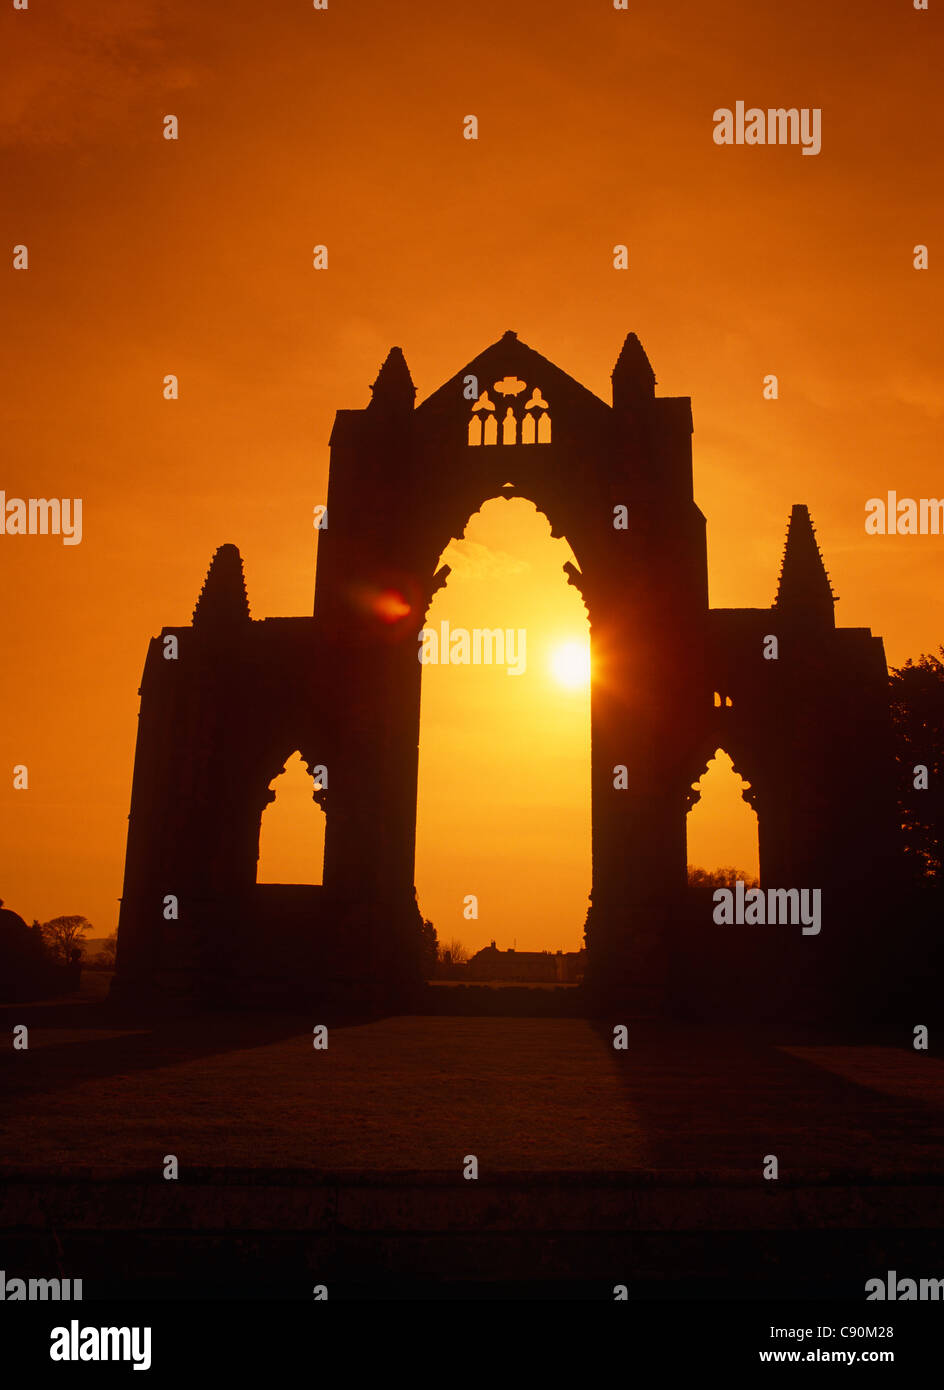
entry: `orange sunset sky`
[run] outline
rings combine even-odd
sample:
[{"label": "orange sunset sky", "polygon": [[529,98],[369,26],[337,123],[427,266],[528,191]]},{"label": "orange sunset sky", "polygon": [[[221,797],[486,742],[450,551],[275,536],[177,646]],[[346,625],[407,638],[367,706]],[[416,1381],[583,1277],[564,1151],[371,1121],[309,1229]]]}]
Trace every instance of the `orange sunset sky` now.
[{"label": "orange sunset sky", "polygon": [[[241,547],[253,617],[311,613],[315,552],[312,507],[325,499],[333,411],[361,406],[391,344],[402,346],[421,400],[508,328],[608,401],[611,368],[627,330],[639,333],[663,394],[693,397],[696,498],[707,517],[712,605],[770,605],[791,504],[808,502],[837,595],[837,622],[881,633],[892,665],[944,642],[943,537],[867,537],[863,511],[870,496],[942,496],[941,110],[941,6],[916,12],[910,0],[725,4],[510,0],[475,5],[286,0],[189,4],[34,0],[18,11],[0,11],[2,205],[3,441],[0,487],[8,497],[82,497],[84,540],[70,548],[54,537],[1,536],[0,896],[27,919],[83,912],[102,935],[117,924],[141,671],[150,635],[189,619],[213,550],[227,540]],[[586,613],[559,570],[569,551],[528,503],[491,501],[448,552],[454,575],[429,614],[457,625],[528,627],[528,671],[429,667],[424,675],[417,875],[420,905],[445,938],[526,948],[578,946],[589,886],[589,716],[586,686],[566,687],[548,666],[560,645],[586,641]],[[747,105],[822,108],[822,152],[714,144],[713,111]],[[693,813],[690,860],[753,866],[751,812],[730,795]],[[299,801],[280,852],[297,853],[307,808]],[[479,922],[462,921],[466,893],[480,896]],[[180,400],[161,398],[165,374],[179,376]],[[779,376],[780,400],[762,399],[765,374]],[[13,270],[13,246],[29,246],[29,270]],[[13,790],[15,764],[29,766],[29,790]],[[328,246],[329,269],[312,269],[314,244]],[[162,138],[164,115],[178,116],[179,140]],[[929,245],[929,270],[912,267],[917,243]],[[479,140],[462,138],[465,115],[478,116]],[[629,246],[629,269],[612,268],[617,243]]]}]

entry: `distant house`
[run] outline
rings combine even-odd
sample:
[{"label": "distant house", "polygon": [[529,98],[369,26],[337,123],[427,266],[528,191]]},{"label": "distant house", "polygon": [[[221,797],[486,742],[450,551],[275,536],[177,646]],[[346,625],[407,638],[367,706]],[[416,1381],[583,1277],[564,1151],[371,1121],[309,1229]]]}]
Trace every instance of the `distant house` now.
[{"label": "distant house", "polygon": [[511,981],[527,983],[553,983],[570,984],[579,982],[583,979],[585,951],[552,953],[548,951],[534,952],[520,951],[510,948],[504,951],[498,950],[493,939],[488,947],[480,949],[467,963],[465,974],[468,979],[484,982],[491,981]]}]

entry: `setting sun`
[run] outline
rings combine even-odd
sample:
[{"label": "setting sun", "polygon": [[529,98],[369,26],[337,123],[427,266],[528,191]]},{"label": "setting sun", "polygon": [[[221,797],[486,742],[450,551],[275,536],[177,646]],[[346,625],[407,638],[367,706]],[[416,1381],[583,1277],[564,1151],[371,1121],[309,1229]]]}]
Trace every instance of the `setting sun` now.
[{"label": "setting sun", "polygon": [[553,676],[558,683],[570,689],[584,688],[589,684],[590,674],[590,657],[589,648],[586,644],[578,642],[569,642],[555,648],[551,654],[550,665]]}]

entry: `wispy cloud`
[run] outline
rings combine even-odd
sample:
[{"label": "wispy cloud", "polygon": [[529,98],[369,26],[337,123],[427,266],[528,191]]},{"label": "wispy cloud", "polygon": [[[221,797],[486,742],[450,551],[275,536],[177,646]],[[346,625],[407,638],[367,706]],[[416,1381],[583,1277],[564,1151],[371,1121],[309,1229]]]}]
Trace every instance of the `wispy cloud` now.
[{"label": "wispy cloud", "polygon": [[122,129],[121,118],[132,110],[198,84],[200,70],[191,62],[180,61],[180,50],[162,17],[163,6],[140,0],[133,6],[88,5],[41,16],[30,11],[12,17],[22,30],[8,35],[7,70],[0,88],[0,144],[19,147],[93,142],[103,127],[108,127],[110,140]]},{"label": "wispy cloud", "polygon": [[479,578],[523,573],[531,568],[528,562],[505,551],[493,549],[487,545],[471,540],[452,540],[443,553],[442,562],[449,565],[454,576],[461,578]]}]

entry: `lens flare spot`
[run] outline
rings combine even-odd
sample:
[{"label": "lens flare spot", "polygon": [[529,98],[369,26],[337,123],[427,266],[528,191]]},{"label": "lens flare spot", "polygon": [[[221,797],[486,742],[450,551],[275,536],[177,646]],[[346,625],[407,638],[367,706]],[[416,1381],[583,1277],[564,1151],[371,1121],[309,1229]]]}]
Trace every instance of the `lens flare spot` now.
[{"label": "lens flare spot", "polygon": [[383,622],[391,624],[399,621],[411,613],[411,606],[402,593],[393,589],[383,591],[374,598],[372,605],[373,611]]}]

